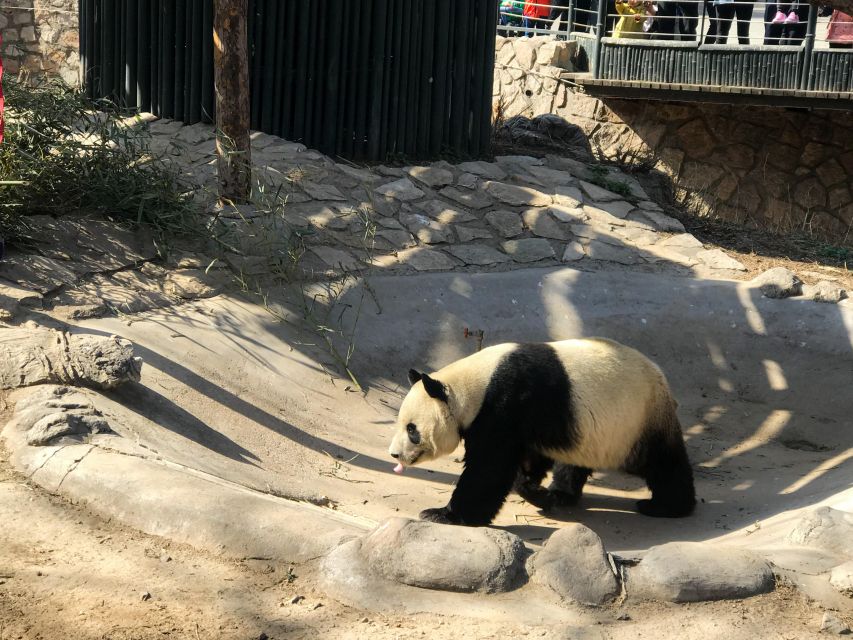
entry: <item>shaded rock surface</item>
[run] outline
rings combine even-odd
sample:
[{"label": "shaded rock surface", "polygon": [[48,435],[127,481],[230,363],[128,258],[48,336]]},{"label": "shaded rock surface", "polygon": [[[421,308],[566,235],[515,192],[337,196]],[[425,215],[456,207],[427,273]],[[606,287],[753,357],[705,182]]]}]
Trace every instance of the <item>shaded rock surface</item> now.
[{"label": "shaded rock surface", "polygon": [[574,523],[558,530],[550,537],[542,549],[532,557],[531,572],[533,580],[550,588],[565,599],[583,604],[598,605],[611,601],[620,594],[620,586],[607,557],[601,540],[597,534],[584,525]]},{"label": "shaded rock surface", "polygon": [[774,588],[775,580],[773,572],[767,562],[757,555],[741,549],[721,547],[692,542],[673,542],[651,548],[638,565],[627,569],[626,590],[630,598],[651,599],[675,602],[692,602],[727,599],[737,599],[769,592]]},{"label": "shaded rock surface", "polygon": [[525,552],[521,539],[511,533],[489,528],[457,527],[397,518],[385,522],[362,540],[361,552],[372,572],[384,578],[417,587],[466,592],[482,591],[487,592],[507,591],[512,587],[523,568]]}]

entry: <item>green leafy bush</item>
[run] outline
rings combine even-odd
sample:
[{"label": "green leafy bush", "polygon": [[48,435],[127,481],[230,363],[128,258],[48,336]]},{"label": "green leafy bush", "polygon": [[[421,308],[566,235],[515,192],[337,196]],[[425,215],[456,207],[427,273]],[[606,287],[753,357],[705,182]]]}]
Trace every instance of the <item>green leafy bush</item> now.
[{"label": "green leafy bush", "polygon": [[57,81],[30,84],[8,77],[3,79],[7,102],[6,136],[0,146],[0,234],[13,243],[25,241],[29,235],[28,216],[36,214],[96,213],[138,224],[149,224],[159,231],[178,230],[192,209],[191,186],[183,183],[178,172],[150,149],[151,138],[141,119],[107,101],[95,101]]}]

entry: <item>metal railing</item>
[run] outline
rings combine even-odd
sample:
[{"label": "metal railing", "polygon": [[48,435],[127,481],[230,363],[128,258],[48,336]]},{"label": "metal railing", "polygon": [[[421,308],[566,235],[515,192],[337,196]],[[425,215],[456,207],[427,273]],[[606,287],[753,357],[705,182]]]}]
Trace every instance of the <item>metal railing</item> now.
[{"label": "metal railing", "polygon": [[802,0],[783,2],[754,2],[746,0],[569,0],[528,2],[504,0],[499,3],[499,35],[520,37],[546,36],[577,41],[583,63],[594,79],[806,91],[853,92],[853,22],[847,23],[843,14],[819,9]]}]

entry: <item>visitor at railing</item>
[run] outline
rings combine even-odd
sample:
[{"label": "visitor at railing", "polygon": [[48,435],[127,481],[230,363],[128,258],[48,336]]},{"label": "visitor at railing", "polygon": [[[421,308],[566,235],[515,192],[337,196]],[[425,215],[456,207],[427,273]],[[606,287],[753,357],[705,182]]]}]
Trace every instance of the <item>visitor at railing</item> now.
[{"label": "visitor at railing", "polygon": [[765,33],[764,45],[801,45],[806,35],[809,12],[809,6],[806,2],[780,3],[774,1],[766,0],[764,17]]},{"label": "visitor at railing", "polygon": [[834,9],[829,21],[827,33],[827,39],[830,48],[853,48],[853,17]]},{"label": "visitor at railing", "polygon": [[[595,35],[598,20],[603,19],[602,36],[634,39],[696,41],[700,24],[705,35],[699,35],[699,45],[733,45],[728,37],[732,29],[732,22],[736,22],[737,43],[743,46],[752,44],[802,46],[808,35],[810,11],[817,11],[821,21],[815,24],[811,35],[814,47],[853,48],[853,18],[827,7],[814,8],[805,0],[765,0],[758,4],[751,0],[618,0],[558,0],[498,0],[500,32],[508,37],[529,36],[549,36],[564,39],[573,33]],[[599,3],[605,4],[599,16]]]},{"label": "visitor at railing", "polygon": [[651,25],[649,19],[654,17],[653,2],[646,0],[616,0],[615,4],[617,12],[621,17],[617,23],[613,35],[617,38],[644,38],[646,34],[644,28],[647,22]]},{"label": "visitor at railing", "polygon": [[536,31],[548,28],[548,21],[551,11],[551,0],[526,0],[524,4],[523,14],[524,18],[524,27],[528,37],[534,36]]},{"label": "visitor at railing", "polygon": [[737,30],[739,45],[750,45],[750,23],[753,11],[753,2],[742,0],[713,0],[708,8],[708,14],[711,19],[709,29],[704,44],[726,44],[733,19],[737,21]]},{"label": "visitor at railing", "polygon": [[655,21],[654,37],[658,39],[673,40],[679,34],[681,40],[695,41],[698,23],[698,9],[699,3],[695,0],[660,0],[657,4],[657,14]]},{"label": "visitor at railing", "polygon": [[521,29],[523,25],[523,18],[524,0],[502,0],[499,5],[499,24],[506,29],[505,35],[509,37],[519,37],[524,34]]}]

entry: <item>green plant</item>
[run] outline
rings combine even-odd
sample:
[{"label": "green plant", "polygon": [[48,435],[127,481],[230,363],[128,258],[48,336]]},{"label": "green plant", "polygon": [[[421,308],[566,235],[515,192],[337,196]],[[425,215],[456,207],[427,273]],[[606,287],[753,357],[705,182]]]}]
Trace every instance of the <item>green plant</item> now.
[{"label": "green plant", "polygon": [[30,234],[29,215],[40,214],[94,213],[136,224],[148,224],[157,231],[173,232],[185,229],[194,205],[191,197],[194,186],[183,181],[178,170],[150,150],[150,135],[139,118],[108,101],[94,100],[58,81],[26,82],[9,77],[3,82],[7,98],[7,134],[0,148],[0,233],[13,243],[26,242]]},{"label": "green plant", "polygon": [[629,185],[623,182],[610,178],[606,167],[602,165],[591,165],[588,167],[589,173],[589,182],[626,198],[632,197],[632,193]]}]

